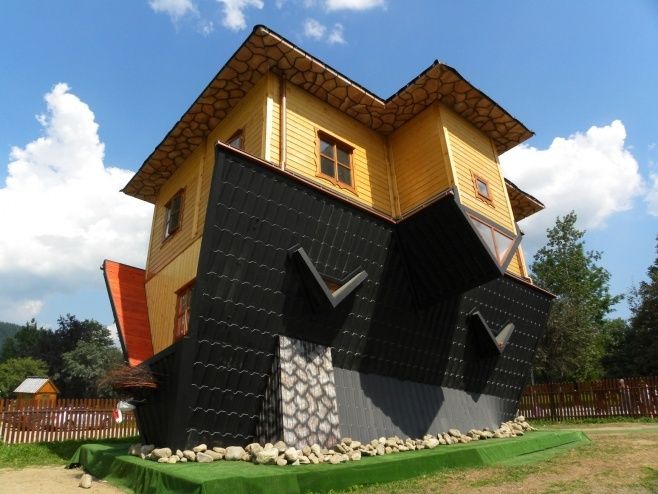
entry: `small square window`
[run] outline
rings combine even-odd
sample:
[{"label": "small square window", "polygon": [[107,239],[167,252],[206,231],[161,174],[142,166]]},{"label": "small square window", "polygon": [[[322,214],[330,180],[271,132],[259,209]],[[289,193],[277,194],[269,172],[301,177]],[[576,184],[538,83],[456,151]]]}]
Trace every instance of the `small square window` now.
[{"label": "small square window", "polygon": [[476,195],[481,199],[489,203],[493,203],[493,199],[491,195],[488,182],[480,176],[473,174],[473,179]]},{"label": "small square window", "polygon": [[173,197],[169,201],[165,206],[165,223],[164,236],[166,239],[181,228],[183,195],[183,191],[181,190]]},{"label": "small square window", "polygon": [[330,179],[334,184],[349,188],[353,188],[353,176],[352,157],[353,149],[349,146],[323,133],[319,133],[319,151],[320,153],[319,174],[324,177]]}]

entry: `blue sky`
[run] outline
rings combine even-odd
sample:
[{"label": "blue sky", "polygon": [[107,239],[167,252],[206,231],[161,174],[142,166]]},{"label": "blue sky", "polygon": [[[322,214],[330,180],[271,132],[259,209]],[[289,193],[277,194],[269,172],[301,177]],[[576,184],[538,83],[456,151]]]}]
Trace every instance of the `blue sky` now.
[{"label": "blue sky", "polygon": [[[71,313],[110,324],[113,319],[99,268],[104,257],[144,266],[151,207],[118,192],[256,24],[265,24],[382,97],[389,96],[437,59],[452,66],[537,133],[530,141],[500,157],[507,176],[546,203],[548,209],[521,223],[528,259],[543,242],[543,232],[558,216],[575,208],[586,231],[587,248],[604,251],[603,264],[612,274],[612,291],[622,294],[642,279],[655,257],[655,238],[658,233],[658,3],[650,1],[527,1],[465,2],[370,0],[136,0],[103,2],[14,0],[0,3],[0,231],[0,319],[21,323],[33,316],[42,324],[54,325],[59,314]],[[625,317],[629,312],[623,303],[617,314]]]}]

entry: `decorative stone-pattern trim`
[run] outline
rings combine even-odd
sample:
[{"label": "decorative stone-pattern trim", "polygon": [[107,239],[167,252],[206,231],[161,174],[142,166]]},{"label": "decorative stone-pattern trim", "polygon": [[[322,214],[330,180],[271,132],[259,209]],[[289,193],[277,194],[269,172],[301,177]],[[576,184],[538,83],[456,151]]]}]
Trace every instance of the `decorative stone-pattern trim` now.
[{"label": "decorative stone-pattern trim", "polygon": [[252,33],[147,159],[137,173],[125,187],[123,192],[150,202],[154,202],[159,189],[193,151],[258,81],[263,76],[271,70],[281,74],[284,78],[369,127],[384,134],[391,133],[435,101],[440,101],[492,138],[499,154],[530,138],[534,134],[491,99],[464,79],[454,68],[437,61],[387,100],[383,100],[264,26],[257,26]]},{"label": "decorative stone-pattern trim", "polygon": [[265,393],[264,401],[256,436],[264,443],[282,440],[288,445],[296,447],[306,444],[318,444],[325,448],[331,448],[337,444],[340,437],[338,411],[331,353],[329,347],[284,336],[279,336],[278,350],[275,355],[272,374]]}]

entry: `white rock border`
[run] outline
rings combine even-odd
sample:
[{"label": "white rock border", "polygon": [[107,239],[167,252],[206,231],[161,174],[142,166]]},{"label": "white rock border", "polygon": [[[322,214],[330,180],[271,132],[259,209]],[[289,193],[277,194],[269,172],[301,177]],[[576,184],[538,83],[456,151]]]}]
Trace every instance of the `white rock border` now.
[{"label": "white rock border", "polygon": [[321,448],[317,443],[300,449],[288,446],[282,441],[267,444],[251,443],[245,447],[237,446],[207,448],[207,444],[201,444],[189,450],[173,450],[167,447],[157,448],[152,445],[133,444],[129,447],[128,454],[147,460],[170,464],[191,462],[210,463],[217,461],[244,461],[259,464],[284,466],[289,465],[318,464],[323,463],[334,464],[358,461],[364,456],[378,456],[403,452],[434,448],[441,445],[464,444],[472,441],[523,436],[526,432],[537,430],[526,421],[525,416],[518,416],[513,420],[502,423],[499,428],[492,430],[488,428],[470,430],[464,434],[460,430],[451,428],[447,432],[434,435],[429,434],[420,439],[401,439],[396,436],[378,438],[366,443],[346,437],[332,449]]}]

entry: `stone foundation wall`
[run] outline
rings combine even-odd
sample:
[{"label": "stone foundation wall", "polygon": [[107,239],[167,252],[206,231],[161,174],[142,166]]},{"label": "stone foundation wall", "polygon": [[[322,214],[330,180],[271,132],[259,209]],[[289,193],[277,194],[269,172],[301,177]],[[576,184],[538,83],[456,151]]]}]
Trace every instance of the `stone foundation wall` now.
[{"label": "stone foundation wall", "polygon": [[340,441],[340,434],[334,374],[330,348],[328,347],[280,335],[272,373],[266,390],[258,433],[257,435],[263,443],[282,440],[289,446],[300,447],[307,444],[317,444],[325,448],[331,448]]}]

